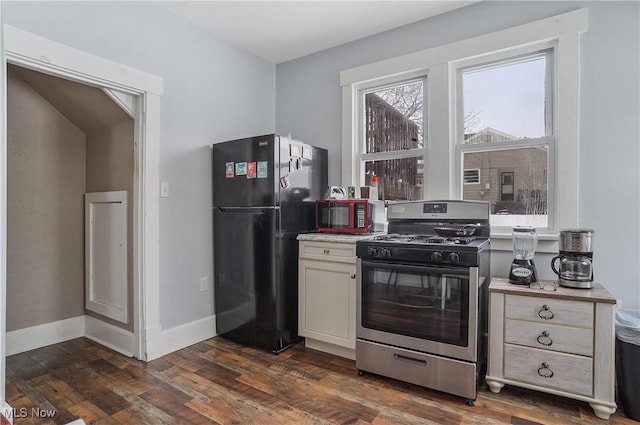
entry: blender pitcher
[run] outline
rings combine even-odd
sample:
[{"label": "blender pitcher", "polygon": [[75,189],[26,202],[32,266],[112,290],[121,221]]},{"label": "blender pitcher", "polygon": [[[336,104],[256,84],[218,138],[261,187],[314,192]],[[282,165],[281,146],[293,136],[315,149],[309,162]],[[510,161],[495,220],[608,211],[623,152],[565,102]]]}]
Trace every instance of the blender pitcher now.
[{"label": "blender pitcher", "polygon": [[537,235],[534,227],[514,227],[512,233],[514,259],[509,274],[509,282],[516,284],[527,285],[538,280],[535,267],[533,260],[537,244]]}]

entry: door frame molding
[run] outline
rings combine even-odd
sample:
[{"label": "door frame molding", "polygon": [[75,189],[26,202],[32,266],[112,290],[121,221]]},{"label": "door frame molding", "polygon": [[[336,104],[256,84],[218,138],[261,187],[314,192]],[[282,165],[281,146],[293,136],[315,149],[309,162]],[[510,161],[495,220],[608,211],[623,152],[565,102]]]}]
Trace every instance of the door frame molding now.
[{"label": "door frame molding", "polygon": [[[159,153],[160,127],[160,100],[163,93],[163,81],[160,77],[53,41],[5,24],[3,28],[5,62],[106,90],[114,90],[132,96],[134,106],[134,152],[135,162],[133,192],[133,284],[134,356],[140,360],[149,361],[161,356],[161,332],[159,314]],[[4,258],[0,262],[0,291],[4,294],[6,290],[6,262]],[[6,180],[1,182],[0,210],[6,218]],[[1,151],[6,153],[6,137],[3,133]],[[6,318],[2,314],[2,338],[4,338]],[[6,299],[2,299],[0,309],[6,312]],[[2,344],[0,355],[4,361],[6,347]],[[2,173],[6,173],[6,161],[0,164]],[[2,100],[6,106],[6,94],[2,94]],[[3,73],[3,83],[6,87],[6,77]]]}]

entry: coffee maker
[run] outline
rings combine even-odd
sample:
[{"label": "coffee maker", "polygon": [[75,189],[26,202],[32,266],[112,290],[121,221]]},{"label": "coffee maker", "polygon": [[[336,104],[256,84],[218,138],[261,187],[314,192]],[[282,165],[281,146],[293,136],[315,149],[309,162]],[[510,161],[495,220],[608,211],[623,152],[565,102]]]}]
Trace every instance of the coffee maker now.
[{"label": "coffee maker", "polygon": [[[553,258],[551,262],[552,269],[558,276],[558,282],[560,286],[575,288],[581,288],[588,289],[593,287],[593,266],[592,261],[593,257],[592,244],[594,230],[590,229],[568,229],[559,231],[559,255]],[[555,267],[557,262],[559,262],[559,266]]]},{"label": "coffee maker", "polygon": [[533,261],[537,244],[537,236],[535,228],[529,227],[514,227],[512,234],[514,260],[511,265],[509,276],[509,282],[514,284],[527,285],[537,281],[537,275],[535,265]]}]

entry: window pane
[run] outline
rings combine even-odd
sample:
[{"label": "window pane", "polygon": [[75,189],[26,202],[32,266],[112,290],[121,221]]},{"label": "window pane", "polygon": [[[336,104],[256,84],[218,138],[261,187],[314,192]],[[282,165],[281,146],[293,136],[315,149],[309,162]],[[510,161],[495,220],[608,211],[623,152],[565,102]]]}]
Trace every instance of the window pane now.
[{"label": "window pane", "polygon": [[365,95],[365,153],[396,151],[423,147],[423,81],[414,82],[375,91]]},{"label": "window pane", "polygon": [[423,195],[422,185],[423,187],[423,163],[422,159],[414,158],[405,158],[401,159],[396,159],[373,161],[369,161],[365,163],[365,184],[369,186],[372,175],[378,176],[378,189],[379,199],[390,200],[415,200],[422,199]]},{"label": "window pane", "polygon": [[464,170],[464,174],[463,176],[464,180],[464,184],[479,184],[480,182],[479,173],[480,169],[471,169],[467,170]]},{"label": "window pane", "polygon": [[537,56],[527,60],[476,70],[468,70],[463,73],[464,120],[464,143],[478,143],[497,142],[527,138],[538,138],[546,135],[545,126],[545,90],[546,56]]},{"label": "window pane", "polygon": [[548,147],[544,146],[468,153],[464,153],[463,164],[465,169],[479,169],[480,184],[463,184],[463,199],[487,201],[491,203],[491,226],[508,226],[523,225],[539,227],[547,227],[547,216],[548,184],[547,179]]}]

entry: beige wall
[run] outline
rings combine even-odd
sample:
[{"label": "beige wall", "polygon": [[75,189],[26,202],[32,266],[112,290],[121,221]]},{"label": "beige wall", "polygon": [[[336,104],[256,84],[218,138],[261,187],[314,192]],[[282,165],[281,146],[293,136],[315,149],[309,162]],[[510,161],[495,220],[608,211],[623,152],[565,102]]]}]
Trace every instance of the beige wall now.
[{"label": "beige wall", "polygon": [[[126,117],[121,123],[99,128],[84,128],[84,133],[78,126],[90,127],[86,122],[74,124],[49,102],[57,106],[66,99],[45,99],[53,89],[50,85],[62,84],[65,94],[74,93],[94,111],[121,121],[123,114],[118,118],[106,112],[114,105],[99,90],[76,86],[41,75],[27,73],[29,84],[23,77],[24,70],[8,67],[8,158],[7,307],[7,332],[87,314],[133,332],[132,238],[134,151],[134,121]],[[129,324],[124,324],[84,310],[84,192],[126,190],[128,194],[128,260]],[[42,87],[44,83],[50,90],[39,92],[32,87]],[[103,121],[93,120],[99,125]]]},{"label": "beige wall", "polygon": [[129,322],[126,326],[119,322],[107,318],[91,311],[86,311],[87,314],[126,329],[133,331],[133,287],[132,283],[133,233],[133,188],[134,158],[134,120],[127,120],[117,125],[92,131],[87,134],[86,145],[86,192],[99,192],[123,190],[127,190],[127,235],[128,257],[128,312]]},{"label": "beige wall", "polygon": [[7,313],[6,330],[10,331],[78,316],[84,315],[84,262],[83,195],[85,191],[85,135],[13,72],[8,71],[7,139]]}]

